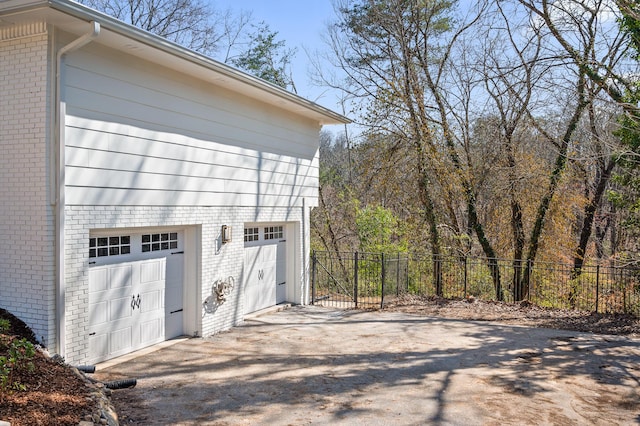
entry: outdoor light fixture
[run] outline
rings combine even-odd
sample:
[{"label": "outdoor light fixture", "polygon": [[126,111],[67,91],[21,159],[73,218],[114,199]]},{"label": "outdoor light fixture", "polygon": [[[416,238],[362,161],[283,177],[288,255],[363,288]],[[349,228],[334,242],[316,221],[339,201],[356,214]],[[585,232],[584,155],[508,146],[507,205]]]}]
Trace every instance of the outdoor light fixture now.
[{"label": "outdoor light fixture", "polygon": [[221,234],[221,239],[223,244],[227,243],[232,241],[232,227],[227,225],[222,225]]}]

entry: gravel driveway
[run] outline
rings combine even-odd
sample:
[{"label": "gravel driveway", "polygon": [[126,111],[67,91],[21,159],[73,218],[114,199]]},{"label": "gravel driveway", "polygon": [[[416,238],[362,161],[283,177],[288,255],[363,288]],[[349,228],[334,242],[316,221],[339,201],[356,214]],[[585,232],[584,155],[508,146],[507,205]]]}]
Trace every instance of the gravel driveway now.
[{"label": "gravel driveway", "polygon": [[418,316],[394,312],[345,311],[309,306],[292,308],[259,316],[246,321],[245,325],[208,338],[193,338],[117,363],[106,363],[98,366],[97,379],[138,378],[136,388],[114,391],[113,400],[122,424],[235,425],[239,424],[324,425],[406,425],[603,424],[639,424],[640,417],[640,339]]}]

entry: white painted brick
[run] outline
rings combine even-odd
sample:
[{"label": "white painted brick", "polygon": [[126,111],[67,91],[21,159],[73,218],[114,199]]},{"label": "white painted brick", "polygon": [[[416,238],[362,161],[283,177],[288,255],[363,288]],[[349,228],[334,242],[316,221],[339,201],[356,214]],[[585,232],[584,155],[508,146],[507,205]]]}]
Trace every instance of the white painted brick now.
[{"label": "white painted brick", "polygon": [[47,137],[47,92],[47,35],[0,42],[0,90],[2,101],[0,109],[0,119],[3,129],[0,133],[0,171],[0,226],[4,239],[11,243],[0,246],[0,306],[15,313],[32,328],[37,337],[42,338],[49,344],[55,344],[55,337],[48,321],[54,314],[51,301],[55,299],[52,277],[52,266],[54,262],[53,235],[46,183],[46,177],[48,164],[46,143]]}]

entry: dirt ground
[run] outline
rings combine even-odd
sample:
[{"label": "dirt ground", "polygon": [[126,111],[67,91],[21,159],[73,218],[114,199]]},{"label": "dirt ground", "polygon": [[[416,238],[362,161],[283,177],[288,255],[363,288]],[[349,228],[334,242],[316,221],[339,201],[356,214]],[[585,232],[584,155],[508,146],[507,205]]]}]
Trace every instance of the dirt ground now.
[{"label": "dirt ground", "polygon": [[[39,351],[35,351],[34,356],[22,358],[22,362],[15,362],[15,355],[10,355],[9,346],[21,338],[35,345],[37,341],[33,332],[26,324],[4,309],[0,309],[0,319],[9,321],[10,327],[5,331],[0,330],[0,378],[0,421],[10,422],[12,426],[37,425],[76,426],[87,415],[91,415],[96,403],[93,398],[94,394],[87,386],[86,381],[67,366],[50,358]],[[18,353],[25,353],[24,346],[19,346]],[[10,373],[6,370],[2,371],[3,366],[12,368]]]},{"label": "dirt ground", "polygon": [[454,319],[462,319],[497,322],[503,324],[507,324],[560,329],[604,334],[625,335],[636,337],[640,337],[640,319],[632,315],[600,313],[561,309],[553,309],[540,307],[525,301],[518,303],[505,303],[493,301],[483,301],[472,298],[466,299],[445,299],[434,297],[425,297],[406,295],[385,303],[385,310]]},{"label": "dirt ground", "polygon": [[[385,311],[340,310],[320,307],[296,307],[247,319],[245,325],[208,338],[185,339],[172,345],[124,361],[100,364],[96,376],[105,380],[138,378],[136,388],[114,391],[112,398],[122,424],[238,425],[243,424],[323,425],[328,424],[470,425],[539,424],[640,424],[640,343],[638,320],[624,316],[610,317],[587,314],[560,315],[526,305],[505,305],[464,301],[417,303],[401,301]],[[569,331],[564,328],[580,329],[588,324],[609,332],[602,334]],[[570,322],[561,325],[563,316]]]}]

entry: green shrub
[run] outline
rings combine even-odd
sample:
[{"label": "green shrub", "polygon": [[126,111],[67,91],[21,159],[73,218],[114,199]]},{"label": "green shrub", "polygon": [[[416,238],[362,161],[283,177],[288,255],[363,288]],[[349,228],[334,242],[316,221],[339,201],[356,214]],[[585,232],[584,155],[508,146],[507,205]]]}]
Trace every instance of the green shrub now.
[{"label": "green shrub", "polygon": [[9,320],[5,319],[0,319],[0,333],[4,333],[8,332],[10,328],[10,324]]},{"label": "green shrub", "polygon": [[26,386],[14,379],[14,375],[16,371],[34,371],[34,365],[32,360],[35,355],[35,349],[34,345],[24,338],[19,339],[13,339],[8,342],[7,347],[7,356],[0,356],[0,392],[4,392],[16,390],[26,390]]}]

